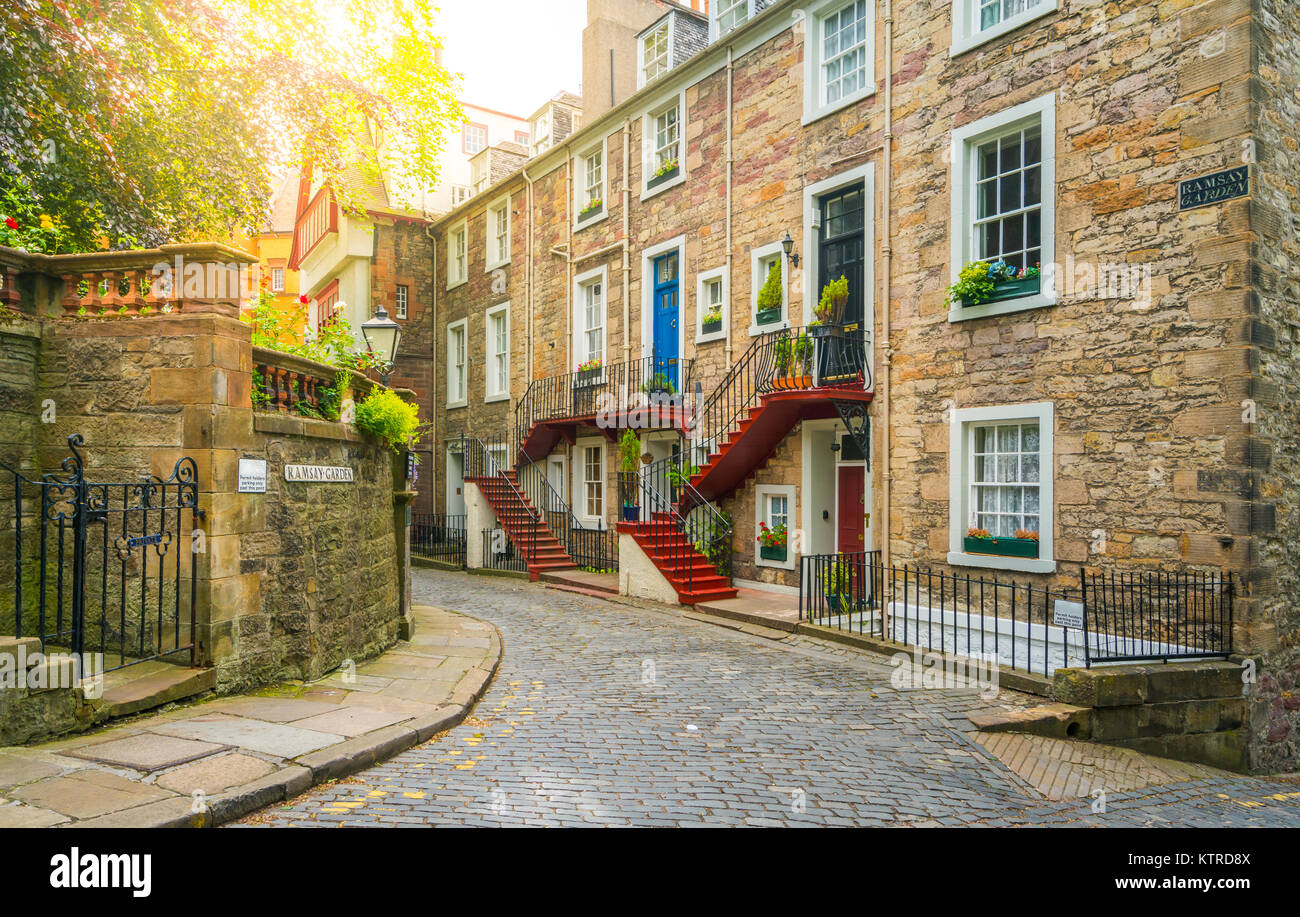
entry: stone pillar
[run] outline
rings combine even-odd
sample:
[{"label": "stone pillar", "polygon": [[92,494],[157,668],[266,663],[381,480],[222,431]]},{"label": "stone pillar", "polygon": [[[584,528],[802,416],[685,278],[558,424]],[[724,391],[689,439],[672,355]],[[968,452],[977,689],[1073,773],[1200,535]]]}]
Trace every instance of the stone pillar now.
[{"label": "stone pillar", "polygon": [[483,567],[483,530],[495,528],[498,524],[493,510],[476,483],[467,480],[464,484],[464,492],[466,511],[466,564],[468,569],[477,569]]},{"label": "stone pillar", "polygon": [[409,488],[409,452],[398,462],[394,462],[394,496],[393,515],[396,546],[400,608],[399,639],[410,640],[414,634],[415,624],[412,612],[412,593],[410,551],[410,539],[412,504],[418,492]]}]

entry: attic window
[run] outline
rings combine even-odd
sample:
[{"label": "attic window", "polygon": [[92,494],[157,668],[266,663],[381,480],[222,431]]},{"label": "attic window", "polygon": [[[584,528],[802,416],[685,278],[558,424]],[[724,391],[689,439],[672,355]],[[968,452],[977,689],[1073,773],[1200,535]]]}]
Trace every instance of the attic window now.
[{"label": "attic window", "polygon": [[641,38],[642,65],[641,70],[641,86],[649,83],[670,69],[670,21],[666,20],[655,29]]}]

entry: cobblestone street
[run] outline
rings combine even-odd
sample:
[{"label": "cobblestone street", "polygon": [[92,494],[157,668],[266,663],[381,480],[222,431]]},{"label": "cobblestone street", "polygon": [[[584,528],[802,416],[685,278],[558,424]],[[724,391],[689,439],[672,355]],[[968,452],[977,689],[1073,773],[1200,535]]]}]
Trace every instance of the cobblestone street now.
[{"label": "cobblestone street", "polygon": [[[801,637],[774,641],[688,618],[672,610],[624,605],[501,578],[417,570],[414,600],[466,613],[500,628],[505,654],[494,683],[469,719],[453,730],[369,770],[248,818],[245,824],[325,826],[348,825],[1033,825],[1144,826],[1300,825],[1300,785],[1203,772],[1194,779],[1105,792],[1103,813],[1092,796],[1049,802],[975,739],[966,712],[991,706],[972,691],[894,689],[889,667],[878,657]],[[1030,702],[1021,696],[1005,695],[1004,703]]]}]

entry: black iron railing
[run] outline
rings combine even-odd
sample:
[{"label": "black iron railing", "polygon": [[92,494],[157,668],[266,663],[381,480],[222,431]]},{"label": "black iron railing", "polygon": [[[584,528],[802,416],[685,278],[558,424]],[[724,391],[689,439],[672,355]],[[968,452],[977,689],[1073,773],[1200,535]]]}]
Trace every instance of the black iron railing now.
[{"label": "black iron railing", "polygon": [[641,532],[648,538],[651,551],[666,560],[666,566],[682,578],[685,591],[692,591],[698,576],[714,574],[698,567],[696,552],[710,562],[717,574],[730,581],[732,573],[732,545],[733,525],[730,517],[699,494],[691,483],[692,466],[685,465],[680,457],[674,456],[645,466],[637,473],[619,472],[619,506],[637,505],[639,520],[648,524]]},{"label": "black iron railing", "polygon": [[[510,539],[527,560],[536,556],[538,529],[544,525],[541,512],[533,506],[520,490],[516,481],[502,467],[494,453],[499,453],[504,457],[512,454],[513,444],[486,444],[480,439],[462,436],[460,442],[465,470],[463,478],[494,491],[497,513]],[[501,517],[508,516],[509,522]]]},{"label": "black iron railing", "polygon": [[432,514],[413,514],[411,528],[411,551],[413,555],[463,569],[467,564],[466,550],[467,544],[465,515]]},{"label": "black iron railing", "polygon": [[617,542],[616,533],[596,526],[588,526],[578,519],[562,496],[552,484],[543,467],[538,465],[522,449],[516,453],[520,459],[514,474],[520,491],[537,507],[548,529],[564,547],[571,559],[580,567],[601,571],[618,569]]},{"label": "black iron railing", "polygon": [[[548,420],[589,417],[598,423],[600,414],[620,415],[641,405],[658,403],[680,408],[688,400],[694,384],[694,360],[666,359],[653,355],[645,358],[615,363],[604,363],[598,366],[533,381],[515,408],[514,442],[523,445],[535,424]],[[671,414],[666,411],[662,414],[671,421]]]},{"label": "black iron railing", "polygon": [[1178,659],[1228,656],[1232,651],[1233,606],[1235,587],[1232,575],[1224,572],[1168,571],[1126,572],[1084,569],[1082,573],[1082,598],[1085,620],[1085,650],[1089,662]]},{"label": "black iron railing", "polygon": [[503,529],[486,529],[482,531],[482,550],[481,565],[484,569],[525,573],[529,572],[527,560]]}]

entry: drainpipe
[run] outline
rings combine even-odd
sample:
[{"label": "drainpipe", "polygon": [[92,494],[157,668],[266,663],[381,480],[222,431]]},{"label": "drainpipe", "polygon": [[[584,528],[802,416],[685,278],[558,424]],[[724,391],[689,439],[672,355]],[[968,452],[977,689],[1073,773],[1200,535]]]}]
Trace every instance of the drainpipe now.
[{"label": "drainpipe", "polygon": [[533,314],[533,245],[534,183],[528,174],[527,169],[523,167],[521,174],[527,184],[527,197],[526,266],[525,270],[527,330],[526,343],[526,357],[527,377],[525,381],[531,384],[534,377]]},{"label": "drainpipe", "polygon": [[[729,44],[726,69],[726,140],[725,193],[725,272],[728,297],[734,301],[732,234],[732,208],[733,156],[733,103],[734,49]],[[734,317],[730,301],[727,310],[728,319],[726,329],[726,371],[730,371],[733,364],[733,333]],[[698,301],[695,309],[700,310]]]},{"label": "drainpipe", "polygon": [[[431,308],[432,348],[431,359],[434,369],[432,373],[430,399],[430,422],[433,423],[437,412],[440,376],[437,370],[438,364],[438,352],[440,340],[438,330],[437,312],[438,308],[438,252],[436,235],[431,232],[432,224],[425,226],[425,234],[431,240],[432,258],[432,282],[431,286],[432,296]],[[436,426],[431,429],[431,442],[437,443],[437,431]],[[435,451],[433,460],[436,464],[437,459]]]},{"label": "drainpipe", "polygon": [[631,119],[625,119],[623,128],[622,159],[622,229],[623,243],[622,266],[623,287],[622,294],[623,305],[622,348],[624,365],[630,360],[630,291],[631,269],[629,248],[630,230],[630,163]]},{"label": "drainpipe", "polygon": [[[883,162],[882,215],[883,231],[882,264],[883,309],[881,314],[880,355],[883,368],[877,381],[877,391],[880,396],[883,427],[881,438],[883,467],[882,472],[881,552],[882,564],[887,568],[890,563],[890,526],[892,471],[890,372],[892,357],[892,343],[890,337],[892,266],[892,142],[893,138],[892,99],[893,53],[893,0],[885,0],[885,69]],[[889,634],[888,611],[882,608],[884,633]]]},{"label": "drainpipe", "polygon": [[566,312],[566,342],[565,367],[572,359],[573,349],[572,345],[573,329],[574,281],[573,260],[573,210],[575,189],[574,188],[574,156],[571,150],[566,159],[566,205],[565,209],[568,241],[567,246],[568,251],[566,277],[566,301],[568,305]]}]

